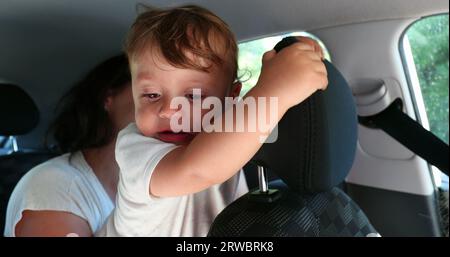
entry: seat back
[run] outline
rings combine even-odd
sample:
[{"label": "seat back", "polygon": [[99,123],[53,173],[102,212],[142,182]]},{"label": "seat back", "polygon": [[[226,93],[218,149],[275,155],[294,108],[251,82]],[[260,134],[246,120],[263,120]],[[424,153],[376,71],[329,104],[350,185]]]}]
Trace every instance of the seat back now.
[{"label": "seat back", "polygon": [[271,190],[277,190],[278,197],[269,197],[263,198],[259,195],[255,195],[256,191],[251,192],[243,196],[232,203],[217,216],[208,234],[211,237],[337,237],[361,237],[378,234],[364,213],[352,199],[338,187],[334,187],[329,190],[312,194],[299,194],[291,190],[280,180],[270,183]]}]

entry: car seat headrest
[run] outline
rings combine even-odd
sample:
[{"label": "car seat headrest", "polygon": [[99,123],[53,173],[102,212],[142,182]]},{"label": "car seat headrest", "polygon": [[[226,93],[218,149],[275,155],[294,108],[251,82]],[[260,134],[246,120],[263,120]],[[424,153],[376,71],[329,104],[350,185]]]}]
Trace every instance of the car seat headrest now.
[{"label": "car seat headrest", "polygon": [[[252,161],[258,165],[264,166],[274,172],[288,185],[291,190],[302,193],[311,193],[325,191],[343,182],[351,168],[354,160],[357,140],[357,117],[355,103],[350,88],[341,73],[329,61],[324,61],[327,69],[329,82],[328,87],[325,91],[318,91],[300,104],[291,108],[284,116],[278,124],[278,137],[275,143],[265,143],[253,158]],[[281,45],[286,46],[293,42],[292,37],[280,42],[275,49]]]},{"label": "car seat headrest", "polygon": [[17,86],[12,84],[0,83],[0,135],[10,136],[21,135],[28,133],[37,126],[39,119],[39,111],[34,101],[24,90]]}]

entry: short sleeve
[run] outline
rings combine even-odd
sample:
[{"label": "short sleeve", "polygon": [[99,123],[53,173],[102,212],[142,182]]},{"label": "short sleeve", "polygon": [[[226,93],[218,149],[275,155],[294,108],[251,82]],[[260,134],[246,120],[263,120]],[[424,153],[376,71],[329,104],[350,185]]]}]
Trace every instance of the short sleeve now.
[{"label": "short sleeve", "polygon": [[168,143],[149,137],[142,135],[138,130],[135,123],[132,123],[119,133],[116,145],[116,160],[120,168],[119,197],[124,198],[132,202],[139,203],[145,203],[153,198],[149,195],[150,190],[149,186],[152,173],[159,162],[166,154],[177,147],[176,145]]},{"label": "short sleeve", "polygon": [[40,211],[46,210],[67,212],[78,216],[88,221],[89,214],[85,207],[87,203],[83,202],[84,197],[77,182],[77,177],[67,171],[67,167],[59,167],[56,165],[51,165],[44,163],[30,170],[20,181],[15,188],[10,198],[8,205],[6,218],[4,236],[14,236],[16,224],[21,220],[23,211],[27,210]]}]

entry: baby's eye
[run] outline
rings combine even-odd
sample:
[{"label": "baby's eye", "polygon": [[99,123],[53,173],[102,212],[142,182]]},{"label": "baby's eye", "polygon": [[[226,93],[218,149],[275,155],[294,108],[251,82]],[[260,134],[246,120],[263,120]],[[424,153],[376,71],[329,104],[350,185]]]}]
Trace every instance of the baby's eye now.
[{"label": "baby's eye", "polygon": [[158,99],[159,99],[160,95],[161,94],[155,93],[146,93],[148,94],[143,94],[143,98],[144,97],[152,101],[154,101]]},{"label": "baby's eye", "polygon": [[188,94],[186,94],[185,97],[189,100],[197,100],[201,99],[200,100],[204,98],[205,96],[200,94],[196,94],[190,93]]}]

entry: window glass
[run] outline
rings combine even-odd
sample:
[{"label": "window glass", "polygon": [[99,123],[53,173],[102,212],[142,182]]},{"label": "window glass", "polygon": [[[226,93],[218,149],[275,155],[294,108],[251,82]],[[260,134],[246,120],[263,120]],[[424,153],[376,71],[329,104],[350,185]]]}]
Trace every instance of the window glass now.
[{"label": "window glass", "polygon": [[448,144],[449,142],[449,19],[448,15],[439,15],[425,18],[413,24],[406,33],[404,45],[405,55],[412,54],[412,63],[408,63],[408,66],[414,66],[415,74],[409,74],[417,77],[418,83],[420,87],[420,94],[415,93],[416,102],[420,97],[423,102],[426,117],[420,117],[426,119],[429,126],[429,130]]}]

